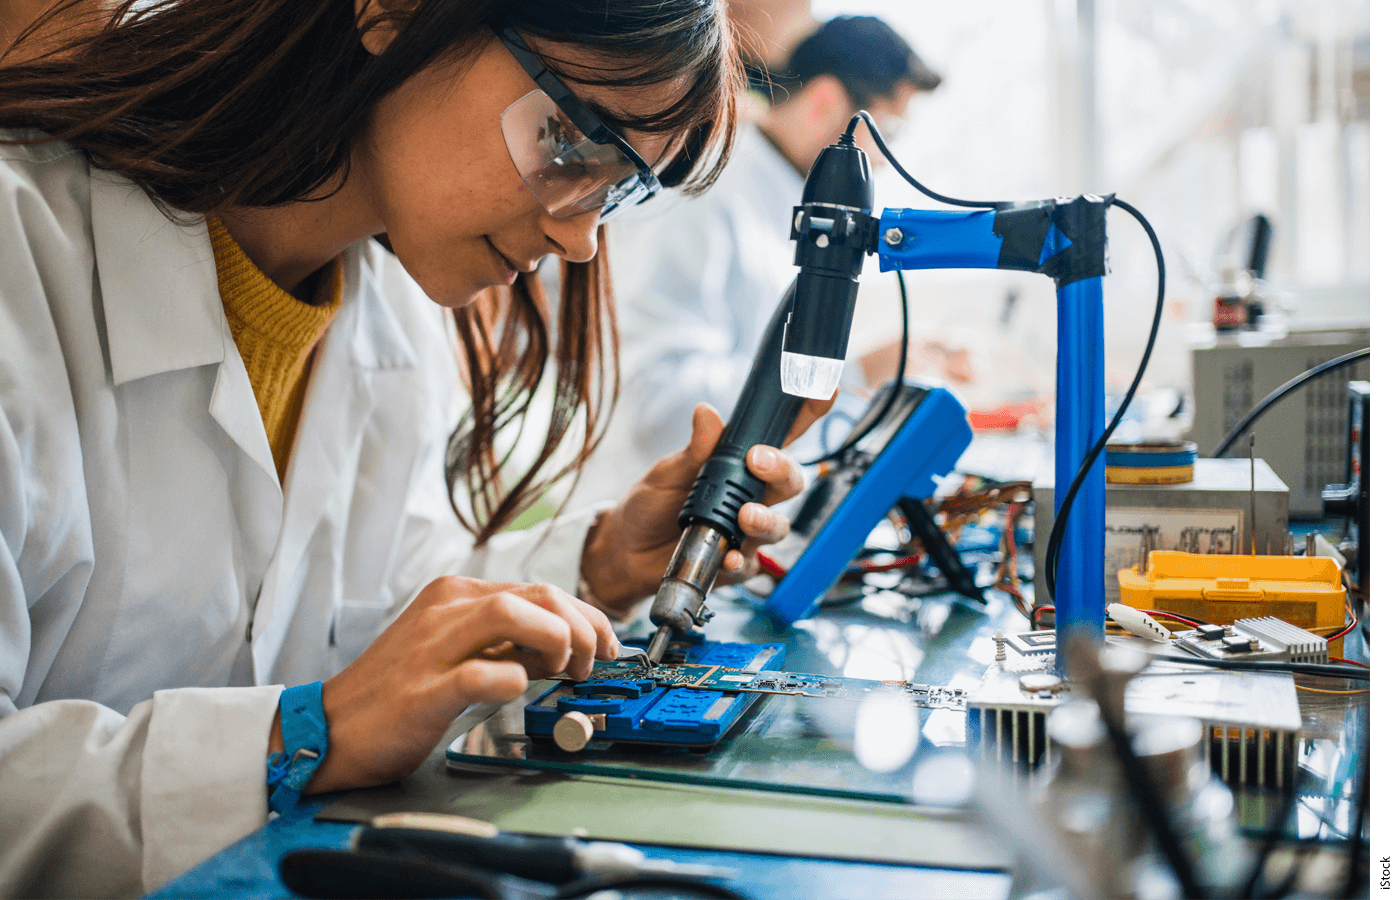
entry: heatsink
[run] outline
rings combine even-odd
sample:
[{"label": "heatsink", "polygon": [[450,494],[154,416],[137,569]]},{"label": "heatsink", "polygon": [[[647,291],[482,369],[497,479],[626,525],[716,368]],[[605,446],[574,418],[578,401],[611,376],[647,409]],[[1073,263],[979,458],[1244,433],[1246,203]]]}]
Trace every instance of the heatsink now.
[{"label": "heatsink", "polygon": [[1327,664],[1329,660],[1328,640],[1275,617],[1240,619],[1227,626],[1202,626],[1194,630],[1179,632],[1173,637],[1175,645],[1201,657],[1215,659],[1236,659]]},{"label": "heatsink", "polygon": [[[1157,659],[1128,685],[1126,711],[1133,716],[1169,715],[1194,717],[1203,723],[1202,753],[1215,773],[1228,784],[1284,789],[1290,784],[1296,766],[1298,739],[1302,724],[1293,679],[1289,674],[1213,670]],[[968,739],[973,752],[1025,775],[1054,760],[1046,729],[1048,714],[1065,701],[1084,696],[1067,683],[1052,690],[1041,686],[1052,682],[1053,657],[1036,654],[993,663],[978,686],[968,693]]]}]

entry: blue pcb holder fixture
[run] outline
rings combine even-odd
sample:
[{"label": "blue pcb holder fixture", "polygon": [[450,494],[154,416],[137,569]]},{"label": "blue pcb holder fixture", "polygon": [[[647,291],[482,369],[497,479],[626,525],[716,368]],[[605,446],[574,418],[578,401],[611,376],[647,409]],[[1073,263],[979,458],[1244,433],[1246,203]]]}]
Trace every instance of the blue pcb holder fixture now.
[{"label": "blue pcb holder fixture", "polygon": [[[578,746],[559,746],[574,753],[590,743],[646,744],[698,750],[709,748],[719,741],[759,698],[761,694],[686,689],[661,685],[643,675],[632,679],[593,679],[580,683],[560,683],[527,705],[524,710],[525,732],[533,741],[545,744],[559,741],[558,723],[565,715],[584,716],[592,725]],[[692,633],[688,646],[677,650],[685,663],[718,666],[752,672],[780,670],[787,648],[781,644],[752,644],[709,642]]]},{"label": "blue pcb holder fixture", "polygon": [[[1058,302],[1058,337],[1055,465],[1057,513],[1084,457],[1102,435],[1105,423],[1102,277],[1107,271],[1106,218],[1114,197],[1089,195],[963,211],[888,209],[880,216],[877,251],[882,271],[926,269],[1012,269],[1045,274],[1055,282]],[[1056,622],[1060,636],[1075,630],[1103,642],[1105,599],[1103,577],[1105,521],[1105,464],[1101,455],[1087,476],[1069,514],[1057,571]],[[834,582],[838,570],[829,582],[815,577],[793,585],[790,593],[770,598],[768,606],[789,622],[810,610],[812,602]],[[822,565],[822,555],[838,558],[841,568],[859,546],[819,548],[820,534],[780,585],[785,586],[809,556],[814,568]],[[909,468],[925,478],[945,462],[950,469],[956,458],[949,460],[908,459]],[[827,523],[836,543],[842,516],[860,514],[854,506],[849,513],[843,508]],[[814,589],[804,604],[797,589]],[[915,447],[902,447],[900,452],[917,452]]]}]

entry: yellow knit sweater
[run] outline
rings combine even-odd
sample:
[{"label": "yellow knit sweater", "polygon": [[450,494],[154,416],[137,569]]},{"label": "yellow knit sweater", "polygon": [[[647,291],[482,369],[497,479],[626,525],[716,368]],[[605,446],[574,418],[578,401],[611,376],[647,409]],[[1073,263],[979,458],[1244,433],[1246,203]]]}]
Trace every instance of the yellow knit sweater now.
[{"label": "yellow knit sweater", "polygon": [[342,287],[341,267],[338,258],[320,280],[313,303],[301,302],[275,284],[257,268],[218,220],[210,219],[209,230],[216,263],[219,290],[230,329],[248,373],[265,428],[279,477],[284,477],[310,373],[312,352],[340,306]]}]

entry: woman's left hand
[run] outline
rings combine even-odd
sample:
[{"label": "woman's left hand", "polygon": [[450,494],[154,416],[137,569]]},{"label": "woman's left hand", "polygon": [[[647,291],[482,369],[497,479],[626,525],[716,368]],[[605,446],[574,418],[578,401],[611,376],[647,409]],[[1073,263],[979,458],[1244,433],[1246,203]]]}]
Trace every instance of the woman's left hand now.
[{"label": "woman's left hand", "polygon": [[[581,568],[595,604],[614,618],[626,618],[634,604],[657,590],[680,536],[678,516],[703,464],[716,448],[725,423],[714,408],[702,402],[693,413],[690,445],[658,461],[632,488],[618,506],[600,515],[586,541]],[[747,537],[741,548],[727,551],[721,574],[722,580],[741,581],[757,573],[756,553],[762,545],[780,540],[789,533],[789,519],[768,507],[796,495],[804,485],[799,464],[785,452],[759,444],[750,449],[745,460],[750,471],[769,485],[763,503],[745,503],[738,515],[739,524]],[[791,442],[831,407],[832,401],[807,401],[785,442]]]}]

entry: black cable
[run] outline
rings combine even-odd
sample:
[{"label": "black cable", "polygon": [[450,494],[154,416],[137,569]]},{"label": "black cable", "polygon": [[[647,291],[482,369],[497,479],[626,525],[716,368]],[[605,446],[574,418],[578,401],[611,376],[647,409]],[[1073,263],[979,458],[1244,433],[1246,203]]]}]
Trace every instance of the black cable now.
[{"label": "black cable", "polygon": [[801,464],[808,466],[815,465],[842,457],[885,420],[901,393],[904,382],[907,362],[910,332],[910,319],[907,287],[902,271],[896,270],[900,293],[903,324],[898,365],[893,386],[876,416],[862,429],[849,435],[838,448],[810,461]]},{"label": "black cable", "polygon": [[1068,522],[1068,513],[1078,492],[1110,438],[1131,404],[1151,357],[1164,309],[1166,273],[1164,255],[1156,234],[1144,216],[1135,208],[1116,197],[1112,204],[1123,209],[1136,219],[1145,231],[1153,247],[1158,269],[1158,281],[1155,311],[1148,339],[1139,365],[1132,382],[1118,410],[1096,443],[1086,454],[1054,518],[1051,533],[1047,541],[1045,581],[1050,604],[1055,604],[1056,581],[1060,549]]},{"label": "black cable", "polygon": [[832,444],[829,433],[831,426],[836,423],[843,421],[849,426],[854,426],[855,420],[843,411],[833,410],[823,417],[820,433],[820,443],[824,453]]},{"label": "black cable", "polygon": [[869,113],[864,109],[855,114],[848,125],[846,135],[852,137],[858,123],[864,121],[877,146],[894,169],[914,188],[925,195],[944,204],[962,207],[995,209],[1008,205],[1005,201],[971,201],[949,197],[938,193],[923,185],[902,166],[890,151],[878,127]]},{"label": "black cable", "polygon": [[1260,416],[1275,403],[1306,383],[1337,368],[1345,366],[1369,356],[1369,348],[1364,348],[1335,358],[1312,368],[1277,388],[1252,408],[1232,429],[1220,442],[1210,454],[1211,458],[1220,458],[1249,427]]},{"label": "black cable", "polygon": [[1358,667],[1338,665],[1273,661],[1218,659],[1180,655],[1162,655],[1155,658],[1165,662],[1178,663],[1223,669],[1232,669],[1300,674],[1360,681],[1370,681],[1370,670]]}]

